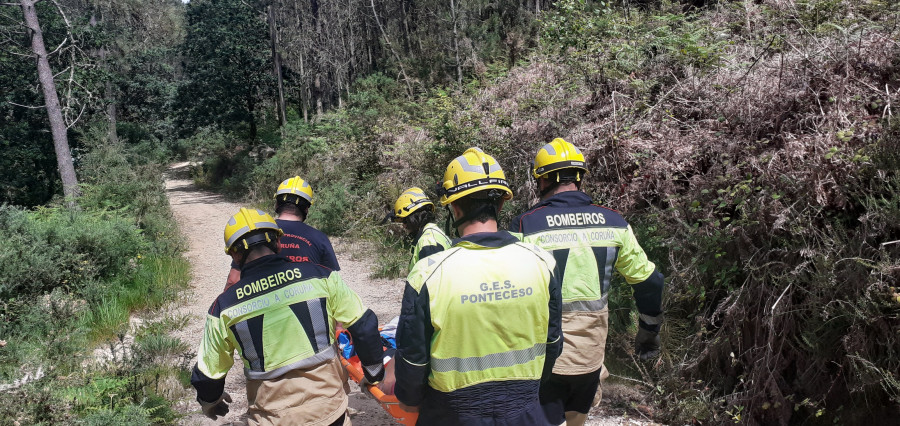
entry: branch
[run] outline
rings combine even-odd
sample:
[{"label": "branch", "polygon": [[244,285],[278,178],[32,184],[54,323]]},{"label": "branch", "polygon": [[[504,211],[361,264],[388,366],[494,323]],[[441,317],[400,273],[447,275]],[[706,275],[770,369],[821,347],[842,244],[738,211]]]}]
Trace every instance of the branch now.
[{"label": "branch", "polygon": [[14,106],[21,107],[29,109],[42,109],[46,107],[45,105],[37,106],[33,106],[18,104],[11,101],[7,101],[6,103],[7,103]]},{"label": "branch", "polygon": [[66,37],[64,37],[63,41],[52,51],[47,54],[48,57],[54,54],[62,48],[64,44],[68,41],[68,36]]},{"label": "branch", "polygon": [[13,50],[6,49],[2,49],[4,52],[15,55],[28,58],[34,58],[37,56],[33,54],[24,54],[12,51]]},{"label": "branch", "polygon": [[69,129],[75,125],[79,120],[84,112],[87,106],[82,104],[81,110],[78,115],[71,123],[67,125],[67,129]]},{"label": "branch", "polygon": [[398,66],[406,84],[408,91],[408,96],[413,96],[412,88],[401,59],[393,47],[380,21],[375,5],[374,0],[370,0],[371,6],[375,20],[384,39],[386,44],[397,60]]},{"label": "branch", "polygon": [[58,10],[63,19],[65,23],[67,28],[67,33],[68,31],[71,36],[71,32],[68,30],[72,27],[68,19],[62,9],[62,8],[57,1],[58,0],[51,0]]},{"label": "branch", "polygon": [[53,75],[53,79],[56,80],[58,76],[59,76],[69,71],[70,69],[75,67],[73,65],[69,65],[71,66],[65,68],[57,73]]}]

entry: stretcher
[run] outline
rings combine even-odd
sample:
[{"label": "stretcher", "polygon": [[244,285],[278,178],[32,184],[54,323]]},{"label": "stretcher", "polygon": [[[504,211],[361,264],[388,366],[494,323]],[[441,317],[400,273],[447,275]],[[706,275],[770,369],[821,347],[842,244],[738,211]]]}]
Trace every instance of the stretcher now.
[{"label": "stretcher", "polygon": [[[418,413],[405,411],[401,407],[399,402],[395,396],[385,394],[376,386],[372,385],[368,385],[368,390],[386,412],[394,418],[397,423],[408,426],[415,426],[418,417]],[[345,358],[342,351],[338,351],[342,363],[352,380],[358,384],[363,380],[364,375],[359,358],[355,354],[349,358]],[[338,329],[336,333],[337,340],[343,332],[348,339],[350,337],[349,332],[343,329]]]}]

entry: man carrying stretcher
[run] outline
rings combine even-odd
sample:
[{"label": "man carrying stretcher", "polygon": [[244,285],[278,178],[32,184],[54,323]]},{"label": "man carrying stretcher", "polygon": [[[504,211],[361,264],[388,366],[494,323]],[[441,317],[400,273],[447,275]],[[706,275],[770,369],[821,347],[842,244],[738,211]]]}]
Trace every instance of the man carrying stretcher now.
[{"label": "man carrying stretcher", "polygon": [[555,261],[550,254],[532,244],[523,243],[506,231],[498,231],[497,218],[504,202],[513,196],[502,170],[495,159],[476,148],[471,148],[451,162],[444,175],[441,204],[450,207],[460,237],[449,249],[420,260],[410,273],[405,290],[397,333],[396,380],[394,393],[402,404],[419,407],[418,425],[547,425],[538,397],[541,378],[548,377],[562,346],[560,285],[555,275]]},{"label": "man carrying stretcher", "polygon": [[227,414],[230,397],[224,390],[225,377],[233,363],[233,351],[238,350],[244,362],[248,403],[248,420],[250,424],[295,424],[342,425],[351,423],[347,412],[348,399],[344,389],[345,379],[335,345],[335,322],[341,322],[352,335],[367,383],[378,383],[384,376],[382,361],[383,351],[375,314],[363,305],[358,295],[343,282],[337,272],[310,262],[293,263],[277,254],[282,231],[268,214],[254,209],[241,209],[228,223],[225,229],[225,249],[240,268],[240,280],[220,294],[210,307],[191,380],[204,414],[213,419]]}]

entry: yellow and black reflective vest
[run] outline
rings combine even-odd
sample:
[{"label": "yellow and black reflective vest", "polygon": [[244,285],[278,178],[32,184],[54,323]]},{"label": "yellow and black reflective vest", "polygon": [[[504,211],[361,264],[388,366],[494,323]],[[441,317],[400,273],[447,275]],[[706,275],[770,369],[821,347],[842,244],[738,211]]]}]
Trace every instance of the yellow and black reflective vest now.
[{"label": "yellow and black reflective vest", "polygon": [[433,254],[450,248],[452,244],[450,238],[437,226],[433,223],[427,223],[424,227],[414,246],[411,260],[409,266],[410,272],[416,263],[421,259],[429,256]]},{"label": "yellow and black reflective vest", "polygon": [[[275,380],[292,371],[305,371],[332,360],[337,356],[334,339],[336,322],[341,322],[353,336],[356,350],[371,381],[380,380],[383,375],[381,338],[378,331],[378,320],[373,312],[365,308],[358,295],[345,284],[337,272],[313,263],[293,263],[276,255],[268,255],[247,263],[242,269],[240,281],[226,289],[213,303],[206,317],[206,322],[191,380],[198,393],[198,400],[216,401],[223,392],[226,375],[233,363],[233,351],[238,349],[244,364],[244,373],[248,380]],[[340,387],[342,380],[337,380],[336,385]],[[321,378],[326,382],[332,378]]]},{"label": "yellow and black reflective vest", "polygon": [[[420,260],[410,273],[405,291],[397,334],[396,393],[398,399],[408,405],[421,405],[419,424],[441,424],[466,423],[482,415],[516,418],[531,422],[530,417],[518,417],[539,409],[537,395],[540,379],[550,371],[561,347],[560,320],[561,296],[554,270],[555,262],[550,254],[534,245],[521,242],[509,232],[475,234],[458,239],[452,248]],[[467,401],[464,408],[454,402]]]},{"label": "yellow and black reflective vest", "polygon": [[656,332],[662,320],[662,301],[663,278],[638,243],[630,226],[618,212],[592,203],[590,197],[580,191],[567,191],[552,196],[534,206],[511,222],[510,231],[523,233],[523,241],[535,244],[552,253],[557,263],[562,284],[563,308],[563,330],[566,337],[563,354],[557,362],[554,372],[558,374],[584,374],[600,369],[603,360],[602,356],[607,332],[607,305],[611,281],[614,271],[618,271],[632,287],[640,317],[640,326]]}]

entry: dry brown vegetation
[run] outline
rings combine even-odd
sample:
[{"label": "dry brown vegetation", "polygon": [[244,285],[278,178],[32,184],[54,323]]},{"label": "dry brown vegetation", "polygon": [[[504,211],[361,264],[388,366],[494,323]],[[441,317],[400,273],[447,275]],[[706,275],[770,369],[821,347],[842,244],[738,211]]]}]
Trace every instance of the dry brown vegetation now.
[{"label": "dry brown vegetation", "polygon": [[[558,136],[583,148],[591,169],[585,188],[599,202],[626,213],[642,245],[668,276],[663,356],[651,365],[634,362],[629,351],[633,324],[627,285],[616,289],[611,300],[613,329],[609,344],[613,365],[643,382],[655,418],[672,423],[799,424],[881,422],[900,417],[900,242],[900,6],[890,1],[787,0],[721,1],[690,9],[668,2],[587,2],[559,0],[541,18],[540,46],[526,61],[506,70],[506,64],[476,64],[479,75],[462,90],[435,89],[408,102],[402,84],[378,74],[358,81],[346,107],[309,126],[287,129],[278,154],[253,170],[254,187],[264,188],[296,169],[312,177],[320,202],[310,220],[328,231],[385,234],[374,225],[401,190],[411,185],[430,187],[442,177],[444,165],[469,146],[479,146],[499,159],[517,195],[502,213],[507,218],[524,210],[536,196],[528,170],[536,149]],[[383,263],[385,274],[401,274],[406,257],[397,250],[384,250],[404,260]]]},{"label": "dry brown vegetation", "polygon": [[[583,148],[592,169],[587,192],[631,218],[647,248],[664,267],[669,284],[665,355],[660,362],[642,369],[645,381],[660,385],[649,399],[662,402],[662,416],[674,421],[733,422],[766,424],[856,422],[900,417],[900,302],[895,298],[900,279],[900,156],[900,50],[897,7],[885,2],[731,1],[686,15],[663,8],[649,12],[616,9],[595,16],[596,34],[581,27],[583,42],[562,42],[465,100],[447,101],[442,125],[397,132],[395,151],[382,159],[390,182],[419,182],[423,169],[436,181],[446,156],[474,144],[497,156],[517,185],[518,211],[534,191],[526,171],[536,148],[559,135]],[[634,45],[625,52],[615,45]]]}]

